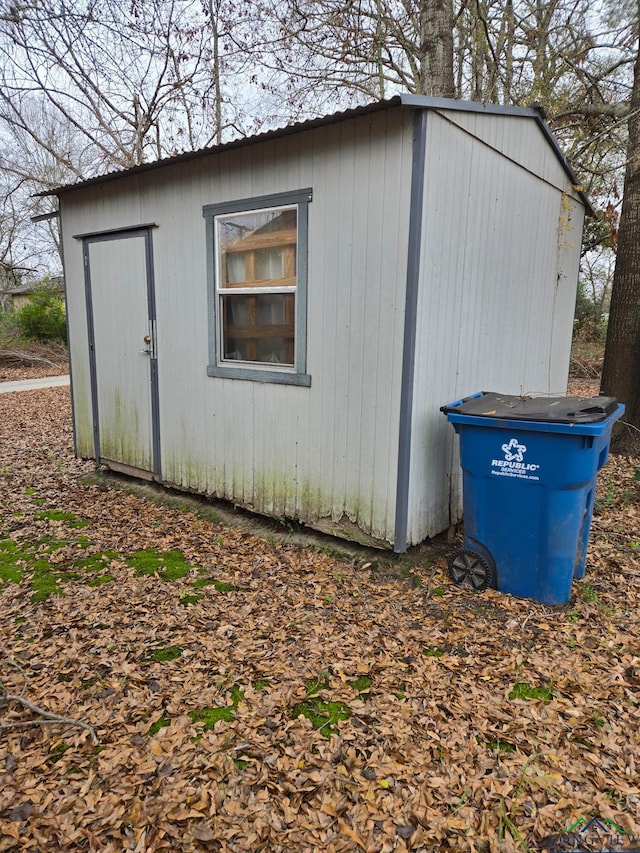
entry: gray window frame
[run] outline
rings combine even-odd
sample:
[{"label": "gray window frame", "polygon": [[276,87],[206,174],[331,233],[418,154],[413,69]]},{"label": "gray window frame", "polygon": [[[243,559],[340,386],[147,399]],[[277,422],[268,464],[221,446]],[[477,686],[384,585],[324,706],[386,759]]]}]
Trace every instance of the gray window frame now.
[{"label": "gray window frame", "polygon": [[[261,382],[310,386],[312,377],[306,373],[307,329],[308,259],[308,206],[312,199],[312,188],[297,190],[206,205],[202,209],[206,224],[207,284],[209,331],[209,362],[206,374],[211,377],[238,379]],[[297,225],[298,229],[297,252],[297,268],[295,322],[294,367],[281,368],[270,365],[263,367],[231,364],[227,361],[220,363],[219,305],[216,291],[217,257],[215,217],[235,213],[249,213],[257,210],[290,206],[297,205]]]}]

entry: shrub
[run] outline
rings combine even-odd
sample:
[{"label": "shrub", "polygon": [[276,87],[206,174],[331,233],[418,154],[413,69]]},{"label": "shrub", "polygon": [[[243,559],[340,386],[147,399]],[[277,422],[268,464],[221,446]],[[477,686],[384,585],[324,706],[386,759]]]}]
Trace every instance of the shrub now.
[{"label": "shrub", "polygon": [[607,316],[604,312],[602,302],[590,296],[581,280],[577,289],[574,322],[574,335],[585,341],[598,342],[603,343],[606,337],[607,323]]},{"label": "shrub", "polygon": [[67,332],[64,302],[60,294],[45,283],[30,296],[28,304],[16,312],[15,319],[22,335],[26,338],[43,342],[67,342]]},{"label": "shrub", "polygon": [[14,312],[0,310],[0,347],[10,347],[19,337],[19,331]]}]

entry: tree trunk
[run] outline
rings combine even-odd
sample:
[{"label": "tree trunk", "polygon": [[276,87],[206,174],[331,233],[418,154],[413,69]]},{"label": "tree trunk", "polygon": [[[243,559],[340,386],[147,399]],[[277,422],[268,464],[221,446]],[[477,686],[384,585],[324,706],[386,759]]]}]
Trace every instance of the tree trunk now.
[{"label": "tree trunk", "polygon": [[209,0],[208,8],[209,10],[212,40],[213,54],[213,80],[215,92],[215,120],[216,124],[215,135],[216,144],[220,145],[222,141],[222,104],[219,43],[219,6],[214,10],[213,0]]},{"label": "tree trunk", "polygon": [[453,63],[453,0],[419,0],[420,40],[420,77],[418,82],[419,94],[450,98],[455,98]]},{"label": "tree trunk", "polygon": [[601,393],[616,397],[627,406],[623,422],[615,428],[611,448],[618,453],[640,454],[640,51],[635,64],[630,118],[627,159],[616,263],[613,283],[601,387]]}]

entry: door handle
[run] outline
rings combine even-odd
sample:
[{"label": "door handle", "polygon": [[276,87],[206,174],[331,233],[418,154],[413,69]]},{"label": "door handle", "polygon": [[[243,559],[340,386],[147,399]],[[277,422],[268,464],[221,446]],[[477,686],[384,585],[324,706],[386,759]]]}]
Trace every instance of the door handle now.
[{"label": "door handle", "polygon": [[147,334],[143,338],[143,342],[147,345],[147,349],[141,349],[139,352],[143,354],[152,355],[152,350],[150,346],[152,340],[151,336]]}]

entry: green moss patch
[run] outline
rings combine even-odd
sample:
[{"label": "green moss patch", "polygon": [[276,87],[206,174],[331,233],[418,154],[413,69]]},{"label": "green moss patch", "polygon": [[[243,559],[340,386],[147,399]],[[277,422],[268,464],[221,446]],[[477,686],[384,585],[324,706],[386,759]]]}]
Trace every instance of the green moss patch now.
[{"label": "green moss patch", "polygon": [[[46,536],[27,540],[19,545],[7,538],[0,539],[0,582],[20,583],[26,574],[31,574],[32,602],[41,602],[53,595],[63,595],[63,584],[84,579],[82,572],[95,575],[85,582],[90,586],[98,586],[114,579],[108,570],[113,561],[122,559],[122,555],[113,551],[106,551],[80,556],[71,552],[70,559],[51,561],[47,558],[65,548],[84,549],[90,548],[91,540],[83,534],[70,538],[61,538]],[[124,559],[126,563],[139,576],[156,576],[168,582],[184,578],[193,568],[185,559],[181,550],[164,551],[153,549],[145,549],[133,553]],[[37,513],[37,518],[66,522],[72,526],[85,526],[85,522],[79,519],[72,513],[55,510]],[[218,591],[228,592],[236,588],[232,585],[203,577],[197,586],[214,585]],[[181,600],[184,605],[194,604],[203,597],[201,593],[194,592],[191,596],[183,596]]]},{"label": "green moss patch", "polygon": [[136,575],[141,576],[145,575],[152,576],[157,576],[166,581],[174,581],[184,577],[194,568],[185,559],[183,553],[177,549],[165,552],[154,549],[143,549],[126,558],[127,565],[135,570]]},{"label": "green moss patch", "polygon": [[174,660],[178,658],[182,655],[183,650],[179,645],[154,649],[144,654],[142,658],[144,661],[155,662],[165,662]]},{"label": "green moss patch", "polygon": [[212,729],[216,723],[222,720],[230,722],[234,719],[234,714],[235,706],[208,707],[190,711],[188,715],[193,722],[204,722],[204,730]]},{"label": "green moss patch", "polygon": [[156,734],[161,729],[170,725],[171,721],[169,717],[163,715],[153,723],[151,725],[147,731],[147,736],[152,736]]},{"label": "green moss patch", "polygon": [[31,568],[32,574],[31,585],[33,592],[31,598],[32,602],[36,603],[44,601],[52,595],[63,595],[61,584],[71,581],[76,581],[82,578],[80,574],[50,563],[47,559],[41,558],[32,563]]},{"label": "green moss patch", "polygon": [[206,707],[190,711],[188,715],[193,722],[204,722],[204,730],[212,729],[216,723],[222,720],[230,722],[235,718],[235,713],[239,703],[244,697],[244,691],[237,685],[233,685],[229,690],[229,696],[231,700],[231,704],[224,706]]},{"label": "green moss patch", "polygon": [[69,744],[66,744],[63,740],[52,747],[49,751],[47,759],[48,764],[52,765],[58,762],[62,757],[66,751],[70,748]]},{"label": "green moss patch", "polygon": [[314,696],[324,690],[328,690],[330,686],[329,682],[324,675],[321,675],[317,678],[305,679],[305,685],[307,696]]},{"label": "green moss patch", "polygon": [[94,577],[87,581],[86,582],[87,586],[94,587],[102,585],[110,582],[115,579],[113,575],[107,574],[102,574]]},{"label": "green moss patch", "polygon": [[195,580],[193,584],[194,588],[199,588],[209,586],[213,586],[218,592],[225,593],[239,590],[239,588],[232,583],[219,581],[212,578],[202,577]]},{"label": "green moss patch", "polygon": [[[314,728],[318,730],[327,738],[336,733],[338,721],[347,719],[351,716],[351,712],[347,704],[341,701],[335,701],[318,695],[331,689],[327,676],[323,672],[316,678],[305,680],[307,698],[293,707],[291,715],[294,719],[302,715],[310,720]],[[369,691],[373,680],[365,674],[347,683],[360,695]]]},{"label": "green moss patch", "polygon": [[515,751],[515,747],[510,743],[498,740],[494,741],[485,743],[488,750],[492,751],[507,754],[513,754]]},{"label": "green moss patch", "polygon": [[35,513],[35,517],[39,519],[57,521],[75,521],[77,516],[73,513],[57,510],[45,510]]},{"label": "green moss patch", "polygon": [[22,580],[23,574],[23,568],[19,565],[19,561],[27,555],[24,555],[13,541],[9,539],[0,540],[0,581],[18,583]]},{"label": "green moss patch", "polygon": [[204,598],[204,595],[200,593],[193,594],[180,594],[180,604],[186,607],[197,603]]},{"label": "green moss patch", "polygon": [[367,693],[371,687],[373,682],[371,677],[366,675],[362,675],[357,678],[349,681],[348,680],[348,684],[359,694]]},{"label": "green moss patch", "polygon": [[429,657],[439,658],[443,656],[444,652],[442,648],[435,646],[428,646],[423,649],[423,654]]},{"label": "green moss patch", "polygon": [[509,699],[543,700],[545,704],[551,701],[553,697],[553,693],[552,689],[546,686],[539,686],[535,687],[523,682],[517,682],[514,686],[509,695]]},{"label": "green moss patch", "polygon": [[78,568],[91,573],[103,572],[113,561],[120,558],[118,552],[106,551],[95,553],[74,561],[74,565]]},{"label": "green moss patch", "polygon": [[326,701],[317,696],[312,696],[294,706],[292,710],[293,719],[303,716],[310,720],[313,726],[328,738],[337,731],[337,724],[339,720],[345,720],[349,718],[351,713],[347,705],[339,701]]},{"label": "green moss patch", "polygon": [[99,585],[113,578],[104,572],[110,562],[120,556],[114,552],[103,552],[79,558],[72,556],[67,560],[51,562],[48,556],[68,547],[85,549],[90,546],[90,541],[84,534],[70,539],[46,537],[28,540],[19,546],[11,540],[7,539],[0,540],[0,581],[20,583],[26,574],[30,574],[31,600],[35,603],[44,601],[52,595],[63,595],[63,584],[84,579],[81,572],[96,573],[97,577],[90,580],[89,585]]},{"label": "green moss patch", "polygon": [[91,521],[84,519],[79,519],[74,513],[57,510],[38,511],[34,516],[38,519],[52,521],[56,521],[67,522],[69,526],[76,529],[86,527],[90,525]]},{"label": "green moss patch", "polygon": [[237,685],[233,685],[230,689],[229,693],[232,700],[233,706],[237,708],[238,704],[244,697],[244,691]]},{"label": "green moss patch", "polygon": [[52,554],[72,544],[72,540],[66,539],[58,539],[50,537],[46,537],[36,540],[31,543],[35,551],[38,555],[47,554]]},{"label": "green moss patch", "polygon": [[81,535],[69,538],[58,538],[50,536],[45,536],[37,538],[30,538],[24,541],[23,546],[26,554],[32,554],[38,557],[44,554],[52,554],[64,548],[69,547],[87,549],[91,543],[89,539],[86,535],[82,534]]}]

